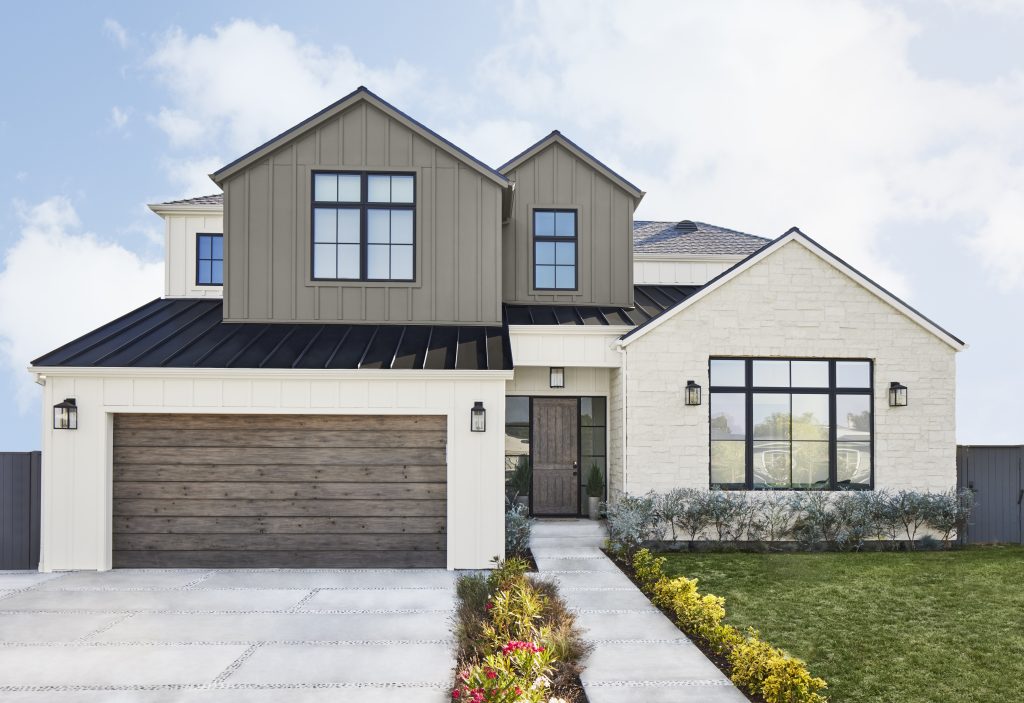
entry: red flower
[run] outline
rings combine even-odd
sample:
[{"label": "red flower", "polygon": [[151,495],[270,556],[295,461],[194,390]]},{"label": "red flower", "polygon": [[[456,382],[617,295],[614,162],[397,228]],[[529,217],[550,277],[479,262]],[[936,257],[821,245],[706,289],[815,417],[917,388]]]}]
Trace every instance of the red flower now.
[{"label": "red flower", "polygon": [[456,689],[452,691],[451,696],[454,699],[459,699],[460,697],[460,690]]},{"label": "red flower", "polygon": [[487,602],[485,608],[488,612],[489,611],[492,609],[493,609],[494,605],[492,602]]},{"label": "red flower", "polygon": [[486,670],[486,675],[488,679],[493,679],[497,678],[497,673],[492,670]]},{"label": "red flower", "polygon": [[515,690],[515,694],[518,695],[522,695],[523,691],[522,690],[519,686],[516,686]]}]

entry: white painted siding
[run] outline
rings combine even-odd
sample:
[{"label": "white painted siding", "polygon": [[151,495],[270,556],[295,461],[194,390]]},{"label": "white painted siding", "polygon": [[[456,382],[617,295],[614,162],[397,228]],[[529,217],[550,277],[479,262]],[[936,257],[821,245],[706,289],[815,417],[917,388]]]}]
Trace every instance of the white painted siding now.
[{"label": "white painted siding", "polygon": [[[395,371],[319,372],[258,372],[145,370],[66,370],[47,376],[43,404],[42,571],[111,568],[112,416],[117,413],[184,413],[407,414],[436,414],[448,417],[448,568],[484,568],[504,550],[503,493],[503,449],[504,401],[507,373],[469,372],[440,374]],[[79,430],[52,430],[52,405],[68,396],[76,398],[79,409]],[[471,433],[469,412],[475,401],[482,401],[487,411],[487,432]]]},{"label": "white painted siding", "polygon": [[223,234],[223,217],[219,208],[211,208],[210,212],[168,213],[161,215],[165,222],[165,297],[222,297],[222,286],[201,286],[196,284],[196,237],[198,233]]},{"label": "white painted siding", "polygon": [[[874,362],[875,480],[876,488],[945,490],[955,485],[955,351],[950,345],[797,242],[791,241],[693,304],[631,342],[625,349],[623,368],[612,377],[613,399],[624,375],[627,399],[625,470],[613,463],[611,486],[635,494],[678,486],[706,488],[709,482],[709,449],[708,358],[716,355],[872,358]],[[900,381],[909,387],[909,406],[890,409],[887,394],[889,381]],[[691,377],[704,387],[704,399],[700,407],[685,407],[683,387]],[[612,401],[612,423],[619,423]],[[612,455],[618,445],[613,433]]]},{"label": "white painted siding", "polygon": [[513,379],[506,383],[506,395],[565,396],[608,396],[610,391],[610,368],[587,368],[565,367],[565,387],[560,389],[550,388],[550,367],[529,367],[516,365]]},{"label": "white painted siding", "polygon": [[628,331],[631,327],[554,325],[524,325],[509,327],[513,358],[516,366],[549,366],[614,367],[620,364],[620,353],[613,347],[621,335]]},{"label": "white painted siding", "polygon": [[692,259],[649,255],[643,256],[635,255],[634,260],[634,284],[639,285],[702,285],[724,271],[744,257],[698,258]]}]

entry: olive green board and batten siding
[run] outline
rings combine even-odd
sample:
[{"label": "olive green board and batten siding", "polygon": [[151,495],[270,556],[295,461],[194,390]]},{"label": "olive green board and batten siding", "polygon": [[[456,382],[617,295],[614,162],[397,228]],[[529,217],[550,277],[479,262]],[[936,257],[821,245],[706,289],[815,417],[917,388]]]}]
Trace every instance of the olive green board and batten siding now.
[{"label": "olive green board and batten siding", "polygon": [[[225,319],[232,321],[264,321],[471,324],[501,324],[501,213],[502,187],[369,103],[359,101],[317,127],[299,135],[225,180]],[[311,171],[334,170],[410,172],[416,174],[415,259],[416,280],[412,283],[312,281],[311,274]]]},{"label": "olive green board and batten siding", "polygon": [[[513,216],[503,227],[503,294],[505,302],[527,304],[536,303],[633,307],[633,213],[638,201],[560,143],[553,143],[505,173],[515,184]],[[577,210],[578,254],[577,266],[578,290],[565,293],[533,290],[533,209],[564,208]]]},{"label": "olive green board and batten siding", "polygon": [[333,416],[128,414],[115,416],[113,476],[113,566],[118,567],[446,567],[447,512],[446,418],[438,416]]}]

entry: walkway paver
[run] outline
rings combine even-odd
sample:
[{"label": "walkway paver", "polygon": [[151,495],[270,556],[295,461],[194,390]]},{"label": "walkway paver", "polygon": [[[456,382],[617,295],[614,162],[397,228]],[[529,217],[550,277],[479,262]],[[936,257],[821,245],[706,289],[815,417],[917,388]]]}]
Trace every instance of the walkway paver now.
[{"label": "walkway paver", "polygon": [[369,702],[438,703],[449,700],[454,662],[450,620],[454,601],[455,573],[441,570],[254,570],[143,570],[54,574],[0,573],[0,701],[43,703],[225,703],[286,701],[308,703],[356,699]]},{"label": "walkway paver", "polygon": [[544,520],[535,521],[531,539],[531,547],[540,572],[557,580],[563,597],[577,616],[587,639],[595,646],[581,678],[590,703],[745,703],[746,698],[713,663],[654,606],[601,550],[605,535],[601,523],[585,520]]}]

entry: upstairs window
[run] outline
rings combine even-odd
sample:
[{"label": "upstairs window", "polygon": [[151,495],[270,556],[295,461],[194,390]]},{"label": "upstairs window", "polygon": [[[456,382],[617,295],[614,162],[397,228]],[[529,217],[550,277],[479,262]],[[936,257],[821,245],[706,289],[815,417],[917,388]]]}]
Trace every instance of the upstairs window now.
[{"label": "upstairs window", "polygon": [[415,277],[415,178],[413,174],[350,172],[313,172],[312,271],[314,280],[389,281],[413,281]]},{"label": "upstairs window", "polygon": [[534,251],[534,289],[539,290],[577,290],[577,213],[573,210],[534,210],[533,217]]},{"label": "upstairs window", "polygon": [[716,358],[710,359],[710,484],[713,489],[791,489],[816,490],[869,489],[873,484],[872,363],[866,360],[822,359]]},{"label": "upstairs window", "polygon": [[223,286],[223,234],[216,234],[198,233],[196,241],[196,285]]}]

